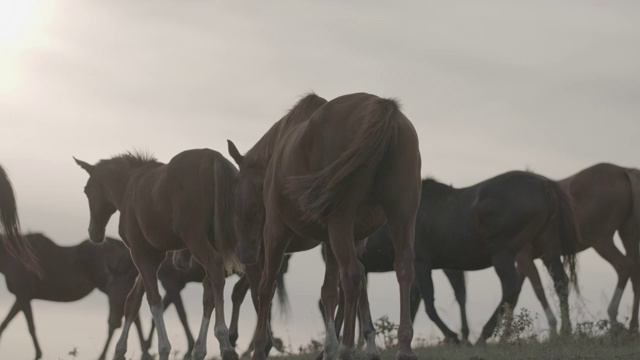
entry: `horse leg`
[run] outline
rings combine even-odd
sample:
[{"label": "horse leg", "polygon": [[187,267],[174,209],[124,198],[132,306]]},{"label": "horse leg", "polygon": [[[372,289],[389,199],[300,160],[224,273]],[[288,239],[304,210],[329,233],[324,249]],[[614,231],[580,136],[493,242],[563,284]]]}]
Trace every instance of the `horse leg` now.
[{"label": "horse leg", "polygon": [[189,245],[191,252],[194,257],[204,268],[207,274],[203,282],[204,289],[203,298],[203,315],[199,335],[194,348],[194,359],[198,360],[202,360],[206,354],[206,342],[208,329],[212,310],[215,309],[214,334],[218,341],[221,356],[223,360],[231,360],[238,359],[238,355],[229,340],[229,331],[225,321],[224,308],[224,289],[226,274],[224,258],[216,251],[206,237],[199,234],[191,234],[193,235],[183,237]]},{"label": "horse leg", "polygon": [[[396,275],[400,290],[400,324],[398,330],[398,336],[399,348],[395,358],[398,360],[418,359],[411,347],[411,342],[413,338],[413,326],[411,321],[410,296],[411,287],[415,277],[414,262],[415,257],[414,248],[415,226],[415,212],[405,212],[408,210],[398,212],[394,211],[389,211],[385,206],[385,212],[387,216],[391,232],[395,255],[394,264]],[[395,207],[398,209],[405,209],[400,207]]]},{"label": "horse leg", "polygon": [[[361,291],[359,303],[359,318],[361,326],[361,333],[363,338],[365,339],[366,345],[367,360],[380,360],[380,354],[375,342],[376,338],[376,331],[371,316],[370,307],[366,285],[361,287]],[[366,272],[362,280],[366,284],[367,282]]]},{"label": "horse leg", "polygon": [[[355,247],[354,230],[354,216],[344,211],[340,211],[328,219],[328,230],[330,242],[330,246],[327,250],[326,269],[327,272],[334,272],[336,267],[336,260],[340,272],[340,280],[344,294],[344,323],[342,339],[339,351],[339,359],[352,359],[355,351],[355,336],[356,316],[360,295],[362,291],[364,276],[364,269],[357,256]],[[325,303],[325,314],[333,314],[334,307],[329,309]],[[330,249],[333,254],[335,260],[330,260]],[[333,315],[331,315],[331,320],[333,320]],[[335,301],[339,300],[336,296]]]},{"label": "horse leg", "polygon": [[146,343],[144,335],[144,330],[143,332],[141,321],[139,317],[134,318],[134,323],[136,327],[142,353],[141,359],[144,360],[149,360],[149,359],[153,360],[153,358],[148,352],[148,348],[146,347]]},{"label": "horse leg", "polygon": [[[155,329],[155,323],[152,318],[149,334],[145,341],[145,346],[144,348],[145,352],[149,350],[152,344],[153,336]],[[165,312],[169,305],[171,305],[172,301],[170,298],[168,289],[167,292],[163,298],[163,308]]]},{"label": "horse leg", "polygon": [[275,283],[276,277],[283,260],[285,251],[291,238],[291,236],[281,219],[278,219],[273,211],[267,211],[267,216],[263,231],[264,261],[264,265],[258,290],[258,319],[254,336],[254,351],[252,356],[252,360],[265,360],[268,354],[268,345],[271,341],[270,328],[268,317],[271,306],[271,302],[275,292]]},{"label": "horse leg", "polygon": [[8,325],[13,319],[21,310],[21,307],[18,301],[19,300],[16,300],[13,305],[6,317],[0,326],[0,337]]},{"label": "horse leg", "polygon": [[554,288],[560,300],[561,319],[562,321],[560,332],[563,335],[570,335],[572,331],[572,328],[570,320],[568,296],[569,296],[569,279],[565,272],[560,256],[555,256],[549,257],[543,256],[542,260],[551,275],[554,282]]},{"label": "horse leg", "polygon": [[482,332],[477,342],[480,344],[485,343],[487,339],[492,336],[497,325],[498,319],[503,314],[505,305],[508,306],[508,311],[512,311],[518,297],[520,289],[518,276],[515,267],[515,256],[505,252],[501,252],[496,254],[492,254],[492,263],[500,280],[502,289],[502,298],[499,305],[483,328]]},{"label": "horse leg", "polygon": [[422,298],[419,290],[415,281],[412,284],[410,292],[410,306],[411,320],[412,324],[415,323],[415,319],[417,315]]},{"label": "horse leg", "polygon": [[528,277],[535,293],[545,312],[548,322],[551,336],[557,335],[557,320],[547,300],[538,271],[534,262],[531,245],[527,244],[516,255],[517,270],[521,280],[520,287],[524,281],[524,279]]},{"label": "horse leg", "polygon": [[248,291],[250,287],[249,280],[247,276],[243,274],[236,283],[233,288],[231,297],[233,306],[232,307],[232,313],[230,325],[229,330],[229,339],[232,346],[236,348],[236,343],[239,336],[238,330],[239,316],[241,306]]},{"label": "horse leg", "polygon": [[[131,246],[131,255],[140,273],[138,279],[140,279],[147,294],[147,299],[153,319],[156,325],[156,329],[158,338],[158,352],[160,360],[168,360],[171,349],[163,317],[164,309],[158,286],[157,272],[160,265],[166,257],[166,253],[147,246],[140,248]],[[135,316],[129,319],[132,323]],[[130,240],[130,244],[135,243]],[[127,302],[130,302],[128,297]],[[131,324],[128,324],[130,329]]]},{"label": "horse leg", "polygon": [[33,340],[34,345],[36,352],[35,360],[39,359],[43,356],[36,336],[34,323],[32,311],[29,300],[22,303],[22,310],[25,316],[30,334]]},{"label": "horse leg", "polygon": [[431,266],[429,263],[422,261],[415,261],[414,265],[416,274],[415,279],[420,292],[422,294],[425,305],[426,312],[429,317],[438,327],[443,333],[445,337],[445,341],[451,341],[449,342],[459,343],[458,335],[448,328],[440,318],[435,308],[434,301],[434,287],[432,279],[432,271]]},{"label": "horse leg", "polygon": [[640,298],[640,227],[633,219],[627,222],[623,228],[618,231],[626,251],[626,257],[631,268],[630,275],[634,293],[631,322],[630,323],[630,330],[637,331],[639,325],[638,321]]},{"label": "horse leg", "polygon": [[323,359],[327,360],[336,358],[339,346],[338,338],[335,321],[335,310],[338,305],[339,300],[338,289],[338,284],[339,278],[337,261],[331,250],[331,245],[325,246],[325,272],[324,281],[321,290],[321,301],[323,306],[324,312],[323,316],[326,329],[323,350]]},{"label": "horse leg", "polygon": [[188,345],[188,349],[184,356],[184,359],[190,359],[195,343],[195,341],[189,327],[186,313],[182,299],[179,292],[174,295],[172,303],[173,303],[177,312],[180,321],[185,331],[187,339]]},{"label": "horse leg", "polygon": [[613,266],[618,276],[618,280],[615,291],[608,308],[608,313],[611,323],[617,323],[617,317],[619,305],[625,288],[633,267],[615,245],[612,238],[611,241],[601,242],[597,242],[592,246],[596,252]]},{"label": "horse leg", "polygon": [[448,279],[454,291],[455,296],[460,308],[461,326],[461,333],[463,342],[468,343],[469,330],[466,312],[466,289],[465,276],[463,271],[451,270],[443,270]]},{"label": "horse leg", "polygon": [[125,304],[125,320],[120,337],[116,345],[114,357],[114,360],[125,360],[125,354],[127,350],[128,335],[130,328],[138,314],[145,291],[142,276],[138,275],[134,284],[134,285],[128,295]]}]

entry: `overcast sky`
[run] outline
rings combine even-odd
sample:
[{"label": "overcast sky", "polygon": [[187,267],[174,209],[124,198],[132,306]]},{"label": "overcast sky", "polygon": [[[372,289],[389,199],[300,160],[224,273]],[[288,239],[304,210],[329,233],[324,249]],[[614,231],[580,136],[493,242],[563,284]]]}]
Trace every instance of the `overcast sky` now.
[{"label": "overcast sky", "polygon": [[[140,148],[153,152],[163,162],[186,148],[210,147],[227,156],[225,139],[233,139],[243,153],[305,93],[312,90],[328,99],[358,91],[398,98],[419,133],[424,174],[457,186],[467,186],[508,170],[528,168],[557,180],[603,160],[630,167],[640,167],[640,4],[636,1],[353,1],[281,1],[272,3],[183,1],[0,0],[0,161],[15,184],[23,230],[43,232],[62,245],[72,245],[86,238],[89,214],[83,187],[88,176],[72,161],[72,155],[92,163],[125,150]],[[67,352],[77,345],[84,359],[99,354],[106,328],[106,297],[95,292],[88,299],[72,304],[33,303],[35,318],[45,359],[67,358]],[[295,346],[322,332],[322,322],[315,309],[324,270],[317,249],[293,257],[288,278],[294,311],[289,322],[277,322],[273,329]],[[616,278],[612,268],[590,250],[579,257],[583,288],[581,316],[604,317]],[[474,339],[500,298],[499,284],[492,269],[468,274],[470,322]],[[396,277],[389,275],[373,275],[370,286],[374,315],[398,319]],[[23,316],[18,316],[4,333],[0,345],[0,358],[27,358],[33,354]],[[436,299],[443,316],[454,330],[460,327],[451,291],[440,272],[436,272]],[[192,284],[185,293],[191,324],[195,331],[201,311],[201,287]],[[519,304],[540,314],[538,324],[545,329],[547,323],[527,281]],[[416,335],[435,340],[441,335],[422,312],[416,323]],[[173,310],[167,316],[173,349],[184,349],[185,343]],[[254,327],[254,312],[248,304],[243,315],[243,344]],[[0,316],[9,311],[13,298],[2,285],[0,292]],[[630,315],[631,295],[625,292],[619,318]],[[109,226],[109,235],[117,235],[116,216]],[[211,335],[208,349],[217,353],[218,344]],[[138,349],[133,337],[129,349]]]}]

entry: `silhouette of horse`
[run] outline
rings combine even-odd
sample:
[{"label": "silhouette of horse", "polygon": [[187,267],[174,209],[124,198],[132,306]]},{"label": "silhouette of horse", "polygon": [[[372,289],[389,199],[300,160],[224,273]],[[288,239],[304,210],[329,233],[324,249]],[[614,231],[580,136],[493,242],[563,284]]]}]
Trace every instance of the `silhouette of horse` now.
[{"label": "silhouette of horse", "polygon": [[0,237],[0,245],[2,252],[7,252],[12,256],[19,260],[28,270],[40,277],[43,276],[42,270],[38,263],[38,259],[34,254],[29,244],[21,236],[20,223],[17,210],[16,199],[11,182],[2,166],[0,166],[0,234],[5,235]]},{"label": "silhouette of horse", "polygon": [[220,344],[220,352],[224,360],[237,359],[238,355],[230,344],[228,330],[224,318],[223,295],[226,272],[240,267],[234,252],[236,237],[232,221],[226,216],[233,211],[233,187],[237,172],[236,168],[218,152],[208,149],[196,149],[182,152],[171,159],[168,164],[161,163],[151,156],[134,153],[126,153],[91,165],[76,159],[77,163],[91,175],[84,190],[89,200],[90,216],[89,235],[93,242],[103,242],[106,224],[117,209],[120,213],[119,233],[130,250],[132,258],[140,273],[126,301],[125,308],[125,323],[117,345],[114,360],[124,360],[129,329],[139,310],[145,290],[153,319],[157,328],[159,355],[160,360],[168,360],[171,348],[163,319],[162,299],[158,291],[157,272],[168,251],[188,248],[200,264],[205,268],[207,280],[203,281],[203,316],[198,338],[193,351],[195,360],[202,360],[206,354],[206,341],[211,314],[215,307],[216,313],[214,333]]},{"label": "silhouette of horse", "polygon": [[[640,170],[620,167],[612,164],[600,163],[583,170],[568,178],[558,181],[559,185],[568,192],[576,207],[576,221],[582,235],[579,250],[583,250],[591,247],[614,267],[618,275],[618,280],[614,294],[608,308],[608,313],[612,323],[617,323],[617,315],[621,297],[630,276],[634,293],[630,330],[638,330],[638,310],[640,299]],[[548,304],[537,270],[532,260],[540,255],[527,246],[518,254],[517,265],[521,283],[528,277],[540,302],[545,310],[551,332],[556,333],[556,319]],[[622,254],[615,245],[613,237],[617,230],[627,254]]]},{"label": "silhouette of horse", "polygon": [[[0,326],[0,336],[12,320],[20,311],[24,313],[36,352],[36,359],[40,359],[42,354],[36,335],[32,311],[30,302],[34,299],[62,302],[77,301],[87,296],[96,288],[106,294],[109,300],[108,337],[99,359],[104,360],[114,331],[121,326],[125,299],[133,284],[137,275],[137,271],[130,258],[128,250],[121,241],[109,238],[102,244],[94,245],[87,240],[75,246],[61,247],[42,234],[26,234],[26,239],[39,259],[45,276],[41,279],[29,271],[18,261],[4,251],[0,251],[0,270],[5,276],[8,289],[16,296],[16,300],[8,315]],[[141,344],[144,340],[139,320],[135,320]]]},{"label": "silhouette of horse", "polygon": [[[367,237],[388,222],[392,230],[395,253],[395,268],[400,288],[400,323],[398,332],[399,344],[397,359],[417,359],[410,345],[413,335],[409,307],[410,286],[413,281],[413,246],[415,217],[420,197],[420,175],[421,163],[417,135],[413,126],[400,110],[396,102],[365,93],[358,93],[339,97],[329,102],[313,94],[304,97],[288,114],[269,130],[244,157],[230,141],[230,153],[240,168],[236,188],[236,225],[239,235],[237,253],[243,264],[254,264],[258,262],[263,242],[264,265],[259,288],[259,307],[253,360],[265,359],[268,340],[268,312],[273,294],[275,276],[279,269],[285,252],[305,251],[324,241],[328,246],[325,279],[322,292],[327,328],[324,350],[328,358],[349,359],[353,357],[356,312],[361,293],[366,292],[363,268],[357,258],[357,250]],[[338,349],[334,315],[338,300],[338,279],[345,293],[345,319],[342,343]],[[252,269],[248,273],[250,283],[258,280]]]},{"label": "silhouette of horse", "polygon": [[[383,273],[393,271],[394,255],[394,251],[393,246],[388,236],[378,236],[374,234],[367,241],[365,249],[360,258],[360,260],[363,265],[366,279],[369,273]],[[466,313],[466,295],[465,276],[463,271],[443,269],[443,270],[453,289],[460,309],[461,323],[462,327],[461,330],[462,340],[468,343],[469,328]],[[457,335],[449,330],[439,317],[435,309],[434,302],[425,302],[425,309],[428,316],[441,330],[444,333],[446,341],[459,342]],[[422,297],[416,285],[417,278],[411,289],[410,303],[411,305],[411,321],[415,324],[415,319]],[[342,307],[339,306],[336,316],[336,325],[338,329],[343,317]],[[318,307],[323,315],[324,313],[324,308],[320,299]],[[373,328],[373,323],[367,322],[360,326]],[[343,292],[340,290],[340,302],[343,302]],[[322,254],[324,259],[325,246],[322,247]]]},{"label": "silhouette of horse", "polygon": [[[431,179],[422,180],[422,196],[416,222],[415,259],[416,276],[415,283],[424,301],[429,315],[444,333],[446,338],[457,338],[455,334],[440,320],[434,306],[434,291],[431,273],[432,269],[448,269],[462,271],[480,270],[493,265],[500,279],[502,288],[502,301],[484,326],[478,342],[482,343],[493,335],[499,317],[502,313],[506,304],[511,311],[515,305],[521,287],[515,265],[516,255],[520,249],[529,246],[543,254],[542,258],[553,278],[563,314],[563,331],[570,332],[571,327],[568,308],[568,289],[569,279],[565,273],[560,255],[565,253],[565,264],[570,272],[571,281],[576,285],[575,258],[580,236],[574,217],[573,206],[567,194],[554,182],[541,176],[527,172],[513,171],[502,174],[466,188],[456,189]],[[390,251],[390,229],[386,226],[368,238],[367,248],[382,249],[379,254],[388,255]]]},{"label": "silhouette of horse", "polygon": [[[189,282],[202,282],[206,275],[204,268],[196,261],[190,261],[186,264],[183,260],[185,256],[192,257],[189,251],[184,249],[179,256],[169,257],[161,264],[158,273],[158,278],[166,292],[162,302],[165,311],[172,303],[174,305],[187,337],[188,349],[183,358],[190,360],[195,341],[189,327],[185,310],[180,293]],[[231,345],[235,348],[238,337],[238,327],[240,307],[249,289],[248,279],[242,274],[234,286],[231,297],[233,305],[232,315],[229,330],[229,338]],[[288,296],[284,287],[284,279],[290,255],[286,255],[284,259],[282,268],[277,277],[278,287],[278,298],[281,309],[286,310],[288,306]],[[152,324],[145,345],[145,349],[149,349],[152,343],[155,324],[152,319]],[[276,347],[280,353],[284,351],[283,344],[280,339],[274,339]]]}]

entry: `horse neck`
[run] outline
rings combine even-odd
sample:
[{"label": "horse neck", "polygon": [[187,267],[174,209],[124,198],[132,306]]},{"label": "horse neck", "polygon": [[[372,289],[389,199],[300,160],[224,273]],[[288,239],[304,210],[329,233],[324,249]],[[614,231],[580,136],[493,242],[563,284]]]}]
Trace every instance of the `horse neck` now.
[{"label": "horse neck", "polygon": [[107,190],[109,199],[116,208],[120,211],[122,205],[126,190],[131,180],[134,175],[136,169],[119,169],[117,172],[115,171],[110,175],[110,181],[103,183]]}]

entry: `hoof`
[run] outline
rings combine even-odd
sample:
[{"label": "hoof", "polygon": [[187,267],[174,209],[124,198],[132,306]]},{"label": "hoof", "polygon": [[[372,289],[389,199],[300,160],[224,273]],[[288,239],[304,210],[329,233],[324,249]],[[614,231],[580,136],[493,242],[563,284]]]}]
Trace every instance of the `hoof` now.
[{"label": "hoof", "polygon": [[233,350],[226,350],[222,355],[222,359],[225,360],[238,360],[239,358],[238,354]]},{"label": "hoof", "polygon": [[273,338],[273,348],[275,348],[278,352],[283,353],[285,352],[283,341],[279,338]]},{"label": "hoof", "polygon": [[141,357],[141,360],[154,360],[154,357],[152,356],[148,353],[144,353]]},{"label": "hoof", "polygon": [[404,353],[398,352],[396,355],[396,360],[418,360],[418,358],[416,354],[412,352],[413,353]]},{"label": "hoof", "polygon": [[236,347],[237,340],[239,337],[239,336],[238,332],[230,332],[229,335],[229,341],[232,347]]},{"label": "hoof", "polygon": [[125,356],[123,355],[114,354],[113,360],[126,360]]},{"label": "hoof", "polygon": [[378,354],[367,354],[366,359],[367,360],[381,360],[380,355]]},{"label": "hoof", "polygon": [[260,353],[260,354],[254,351],[254,353],[252,357],[251,356],[251,360],[265,360],[267,359],[265,354],[264,353]]}]

